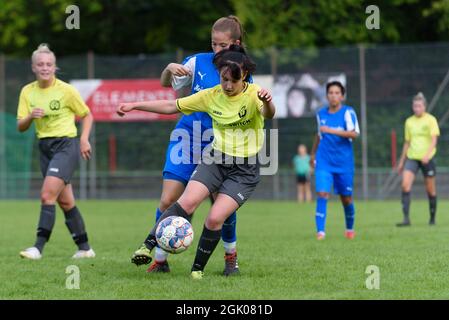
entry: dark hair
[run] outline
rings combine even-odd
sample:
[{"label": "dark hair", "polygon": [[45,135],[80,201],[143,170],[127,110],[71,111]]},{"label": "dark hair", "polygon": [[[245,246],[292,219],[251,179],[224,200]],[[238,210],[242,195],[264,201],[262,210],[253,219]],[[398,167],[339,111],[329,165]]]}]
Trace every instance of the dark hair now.
[{"label": "dark hair", "polygon": [[330,87],[333,86],[338,86],[340,89],[343,96],[345,95],[345,88],[341,82],[337,81],[332,81],[328,83],[327,82],[326,89],[326,95],[328,92]]},{"label": "dark hair", "polygon": [[249,81],[250,75],[254,73],[256,69],[256,65],[246,53],[245,49],[241,46],[233,44],[227,49],[221,51],[214,56],[213,63],[220,72],[224,67],[230,70],[232,78],[235,80],[240,80],[242,76],[242,73],[246,72],[247,74],[244,81]]},{"label": "dark hair", "polygon": [[240,40],[241,44],[243,41],[243,37],[244,31],[242,25],[240,21],[237,16],[232,15],[228,15],[230,16],[220,18],[215,22],[212,28],[213,31],[226,32],[230,32],[231,38],[234,40]]}]

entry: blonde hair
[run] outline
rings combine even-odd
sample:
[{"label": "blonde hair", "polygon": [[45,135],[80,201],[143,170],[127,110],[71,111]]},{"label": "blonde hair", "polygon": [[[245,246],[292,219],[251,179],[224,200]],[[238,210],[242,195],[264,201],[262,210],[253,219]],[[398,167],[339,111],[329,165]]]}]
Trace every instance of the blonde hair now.
[{"label": "blonde hair", "polygon": [[56,57],[53,51],[51,51],[49,45],[45,43],[41,43],[35,51],[33,52],[31,57],[32,63],[34,63],[37,57],[37,55],[42,53],[51,54],[53,57],[55,61],[55,65],[56,63]]},{"label": "blonde hair", "polygon": [[421,101],[424,105],[425,106],[427,107],[427,101],[423,93],[421,92],[419,92],[414,96],[413,101],[413,102],[417,101]]},{"label": "blonde hair", "polygon": [[213,31],[226,32],[230,32],[231,38],[234,40],[240,40],[242,46],[243,41],[243,37],[244,31],[241,23],[238,17],[237,17],[233,15],[228,15],[230,16],[220,18],[215,22],[212,28]]}]

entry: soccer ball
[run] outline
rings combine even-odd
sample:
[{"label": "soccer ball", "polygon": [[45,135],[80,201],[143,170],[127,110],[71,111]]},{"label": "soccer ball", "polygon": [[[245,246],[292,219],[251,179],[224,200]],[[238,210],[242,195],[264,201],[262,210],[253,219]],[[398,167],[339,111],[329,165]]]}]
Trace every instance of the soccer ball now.
[{"label": "soccer ball", "polygon": [[156,230],[156,239],[158,244],[161,249],[170,253],[180,253],[186,250],[191,244],[193,240],[194,234],[192,226],[189,221],[182,217],[176,216],[170,216],[161,221],[158,226]]}]

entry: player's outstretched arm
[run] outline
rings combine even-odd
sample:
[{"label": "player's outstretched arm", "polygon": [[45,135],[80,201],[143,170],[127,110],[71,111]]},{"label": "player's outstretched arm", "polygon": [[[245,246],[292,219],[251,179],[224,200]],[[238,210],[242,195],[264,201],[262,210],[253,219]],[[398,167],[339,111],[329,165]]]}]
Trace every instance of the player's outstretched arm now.
[{"label": "player's outstretched arm", "polygon": [[263,107],[261,111],[261,112],[264,117],[264,118],[271,119],[274,117],[275,113],[275,107],[272,101],[272,97],[270,92],[266,89],[262,89],[258,91],[258,97],[263,103]]},{"label": "player's outstretched arm", "polygon": [[325,126],[320,126],[320,131],[323,133],[333,134],[344,138],[349,138],[354,139],[358,137],[359,135],[355,130],[351,131],[350,131],[335,129]]},{"label": "player's outstretched arm", "polygon": [[174,114],[179,112],[176,106],[176,100],[156,100],[152,101],[148,101],[125,103],[120,103],[116,110],[117,114],[120,116],[124,116],[125,114],[134,110],[138,110],[148,112],[152,112],[162,114]]}]

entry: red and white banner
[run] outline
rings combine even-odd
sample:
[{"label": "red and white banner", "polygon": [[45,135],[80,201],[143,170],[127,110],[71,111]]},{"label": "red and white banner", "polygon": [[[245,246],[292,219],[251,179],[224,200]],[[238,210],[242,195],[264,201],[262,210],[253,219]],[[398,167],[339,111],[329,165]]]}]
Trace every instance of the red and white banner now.
[{"label": "red and white banner", "polygon": [[165,88],[160,85],[159,79],[99,80],[73,80],[70,82],[79,92],[91,111],[96,122],[114,122],[118,121],[122,122],[141,121],[176,120],[178,115],[163,115],[139,111],[134,111],[129,113],[123,117],[118,116],[115,111],[120,102],[132,102],[152,100],[172,100],[176,99],[175,91],[171,88]]}]

